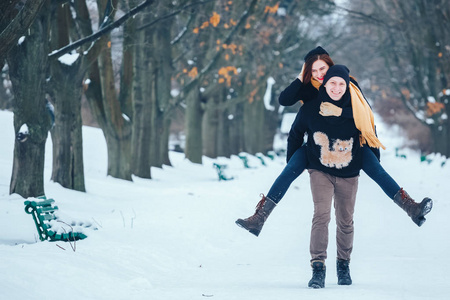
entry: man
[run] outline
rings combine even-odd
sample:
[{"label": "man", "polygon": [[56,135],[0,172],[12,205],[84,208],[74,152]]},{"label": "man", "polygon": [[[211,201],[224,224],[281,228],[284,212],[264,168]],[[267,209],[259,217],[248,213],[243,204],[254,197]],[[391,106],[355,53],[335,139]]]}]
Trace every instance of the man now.
[{"label": "man", "polygon": [[307,134],[307,154],[309,165],[310,181],[314,205],[314,213],[311,231],[310,251],[313,274],[308,286],[314,288],[325,288],[325,278],[326,270],[325,261],[327,257],[328,235],[328,226],[330,219],[332,200],[334,196],[337,228],[336,236],[337,248],[337,265],[338,285],[348,285],[352,283],[349,270],[350,257],[353,247],[353,217],[359,174],[362,164],[360,137],[360,132],[356,127],[354,119],[342,116],[322,116],[320,108],[322,103],[329,102],[343,109],[351,106],[351,100],[349,88],[350,77],[348,68],[342,65],[335,65],[330,68],[325,76],[316,101],[309,101],[303,105],[292,126],[288,139],[288,159],[303,143],[304,135]]}]

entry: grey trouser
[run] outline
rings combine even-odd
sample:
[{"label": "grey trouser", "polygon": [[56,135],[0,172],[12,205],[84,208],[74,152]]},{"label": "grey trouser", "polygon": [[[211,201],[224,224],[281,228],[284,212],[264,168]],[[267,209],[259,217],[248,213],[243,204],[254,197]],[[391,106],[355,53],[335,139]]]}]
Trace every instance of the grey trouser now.
[{"label": "grey trouser", "polygon": [[311,260],[325,260],[327,257],[328,235],[328,225],[330,221],[331,204],[334,195],[334,203],[336,219],[336,230],[337,258],[349,260],[353,247],[354,230],[353,217],[359,176],[348,178],[343,178],[330,175],[320,171],[309,169],[311,189],[314,203],[314,214],[312,222],[310,248]]}]

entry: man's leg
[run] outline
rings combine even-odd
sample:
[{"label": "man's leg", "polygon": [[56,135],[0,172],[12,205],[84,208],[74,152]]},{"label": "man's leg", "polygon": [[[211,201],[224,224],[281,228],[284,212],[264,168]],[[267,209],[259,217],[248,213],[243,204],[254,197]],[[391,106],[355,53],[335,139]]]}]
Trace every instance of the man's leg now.
[{"label": "man's leg", "polygon": [[353,248],[354,228],[353,218],[356,195],[358,184],[358,176],[351,178],[337,178],[337,182],[335,188],[335,206],[337,229],[336,228],[337,251],[337,257],[336,264],[338,280],[338,285],[351,285],[352,283],[349,266],[351,253]]},{"label": "man's leg", "polygon": [[310,182],[314,205],[314,213],[312,223],[310,245],[311,260],[320,260],[324,261],[327,257],[328,235],[328,225],[330,221],[330,217],[332,198],[334,191],[334,183],[335,177],[316,170],[310,170]]},{"label": "man's leg", "polygon": [[341,178],[337,177],[337,182],[335,188],[335,193],[334,202],[337,227],[336,231],[337,249],[337,259],[349,260],[350,258],[353,247],[354,229],[354,224],[353,219],[356,196],[358,185],[358,176],[350,178]]}]

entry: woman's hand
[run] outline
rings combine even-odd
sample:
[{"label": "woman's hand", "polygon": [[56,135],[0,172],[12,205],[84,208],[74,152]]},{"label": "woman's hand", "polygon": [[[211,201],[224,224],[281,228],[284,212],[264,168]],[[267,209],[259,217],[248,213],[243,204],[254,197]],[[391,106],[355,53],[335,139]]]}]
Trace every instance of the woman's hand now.
[{"label": "woman's hand", "polygon": [[301,71],[297,77],[302,83],[303,81],[303,75],[305,63],[304,65],[303,63]]},{"label": "woman's hand", "polygon": [[342,108],[339,107],[329,102],[323,102],[320,106],[320,111],[319,113],[323,116],[340,116],[342,113]]}]

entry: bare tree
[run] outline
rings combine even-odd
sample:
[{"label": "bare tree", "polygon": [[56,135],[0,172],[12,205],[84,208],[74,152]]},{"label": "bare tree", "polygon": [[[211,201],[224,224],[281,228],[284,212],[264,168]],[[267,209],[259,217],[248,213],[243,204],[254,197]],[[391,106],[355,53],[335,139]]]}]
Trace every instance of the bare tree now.
[{"label": "bare tree", "polygon": [[384,72],[374,78],[372,86],[383,87],[379,92],[384,99],[398,98],[411,113],[411,117],[417,120],[430,130],[433,142],[430,151],[439,152],[447,156],[450,155],[449,121],[447,117],[450,112],[447,102],[449,96],[444,94],[449,82],[450,48],[450,31],[449,22],[450,8],[447,1],[439,0],[405,2],[393,0],[383,1],[365,1],[364,9],[356,6],[359,2],[353,3],[353,8],[349,11],[353,23],[370,32],[376,41],[372,41],[371,56],[365,56],[371,58],[382,58]]},{"label": "bare tree", "polygon": [[[9,74],[12,82],[14,95],[14,128],[17,138],[14,145],[14,155],[13,168],[10,186],[10,193],[16,193],[26,198],[44,195],[43,174],[44,167],[45,145],[49,129],[51,125],[50,116],[47,112],[44,85],[47,73],[47,66],[48,43],[41,42],[49,39],[49,16],[44,8],[37,16],[35,21],[29,29],[27,35],[14,45],[8,53],[7,60],[9,68]],[[46,9],[50,8],[47,2]]]}]

